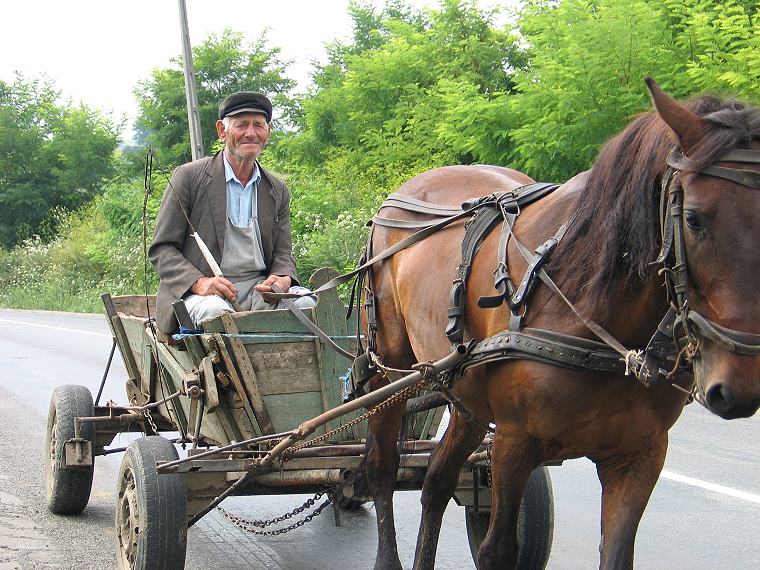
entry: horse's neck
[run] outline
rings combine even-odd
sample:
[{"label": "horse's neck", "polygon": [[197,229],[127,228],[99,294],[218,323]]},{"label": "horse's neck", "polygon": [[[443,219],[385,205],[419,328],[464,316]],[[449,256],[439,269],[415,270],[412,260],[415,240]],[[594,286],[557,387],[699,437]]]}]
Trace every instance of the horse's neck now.
[{"label": "horse's neck", "polygon": [[[575,269],[563,266],[563,260],[555,257],[551,260],[548,272],[566,296],[586,318],[594,320],[625,344],[638,345],[646,344],[668,307],[662,280],[654,267],[646,279],[633,281],[623,280],[613,284],[606,299],[584,294],[584,290],[570,290],[562,285],[567,269]],[[573,215],[579,197],[583,191],[588,172],[584,172],[571,179],[554,194],[544,199],[537,209],[525,211],[524,231],[516,233],[530,244],[540,243],[549,237]],[[544,288],[536,291],[529,303],[529,313],[528,326],[544,326],[548,329],[553,321],[566,329],[559,332],[589,336],[589,331],[582,322],[558,296]],[[514,278],[519,279],[523,273],[517,273]]]}]

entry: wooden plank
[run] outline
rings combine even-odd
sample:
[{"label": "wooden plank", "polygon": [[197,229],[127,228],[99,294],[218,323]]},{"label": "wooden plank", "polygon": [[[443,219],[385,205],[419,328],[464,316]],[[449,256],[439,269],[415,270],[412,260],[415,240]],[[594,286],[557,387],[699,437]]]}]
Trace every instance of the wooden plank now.
[{"label": "wooden plank", "polygon": [[248,421],[255,433],[251,437],[262,435],[249,401],[246,393],[223,338],[220,333],[214,333],[213,337],[216,342],[217,348],[224,363],[226,371],[230,378],[235,391],[239,398]]},{"label": "wooden plank", "polygon": [[[201,403],[204,407],[204,414],[201,421],[200,432],[201,436],[209,438],[218,442],[224,445],[231,443],[231,441],[242,441],[242,433],[234,418],[229,407],[225,406],[218,406],[213,414],[209,413],[208,404],[201,399]],[[225,435],[220,439],[220,433]]]},{"label": "wooden plank", "polygon": [[102,296],[112,333],[116,340],[123,358],[125,366],[130,377],[136,384],[140,378],[139,369],[131,353],[129,340],[121,320],[110,296],[106,294]]},{"label": "wooden plank", "polygon": [[[321,392],[309,392],[267,395],[262,398],[269,412],[275,431],[280,432],[294,429],[302,423],[319,415],[322,411],[322,403]],[[313,434],[319,435],[324,433],[325,429],[322,425]]]},{"label": "wooden plank", "polygon": [[[354,353],[356,349],[355,337],[349,334],[349,325],[345,317],[346,308],[338,296],[335,289],[320,294],[319,302],[315,308],[316,316],[316,321],[319,327],[332,337],[335,342],[348,351]],[[323,387],[323,401],[325,409],[330,409],[342,404],[342,387],[339,378],[348,372],[351,362],[320,342],[321,354],[321,379]],[[367,438],[367,422],[365,421],[351,427],[347,432],[342,432],[329,440],[334,442]],[[315,287],[319,287],[337,275],[336,270],[324,268],[316,271],[311,277],[310,281]],[[331,429],[352,421],[364,411],[359,410],[345,415],[327,424]]]},{"label": "wooden plank", "polygon": [[[351,362],[328,346],[321,342],[317,341],[320,358],[320,379],[322,390],[323,406],[325,411],[339,406],[343,401],[340,377],[347,373]],[[335,289],[331,289],[320,294],[318,303],[314,310],[314,319],[316,323],[329,337],[343,337],[343,340],[332,338],[341,348],[348,349],[347,332],[347,325],[345,317],[345,308]],[[310,280],[317,288],[339,274],[336,270],[325,268],[317,271],[312,275]],[[356,417],[355,413],[337,419],[328,423],[327,428],[333,429]]]},{"label": "wooden plank", "polygon": [[[153,385],[151,401],[158,401],[168,395],[176,392],[179,388],[173,377],[162,363],[167,359],[162,360],[161,352],[162,344],[155,344],[158,363],[156,369],[158,381]],[[180,403],[176,399],[161,405],[158,409],[163,416],[175,424],[183,437],[187,435],[187,421],[185,413]],[[155,343],[155,338],[149,338]]]},{"label": "wooden plank", "polygon": [[143,394],[150,397],[156,378],[156,368],[152,345],[146,334],[143,339],[142,350],[142,376],[140,388]]},{"label": "wooden plank", "polygon": [[[257,377],[245,348],[239,338],[229,337],[230,346],[240,372],[241,377],[258,424],[264,435],[275,433],[274,427],[262,395],[258,382]],[[228,334],[233,335],[238,334],[239,330],[235,322],[228,312],[220,317]]]},{"label": "wooden plank", "polygon": [[414,431],[413,437],[416,439],[429,439],[435,436],[441,421],[444,412],[446,408],[444,407],[435,408],[419,414],[416,414]]},{"label": "wooden plank", "polygon": [[113,304],[117,312],[123,315],[139,317],[147,319],[149,310],[152,317],[156,315],[156,295],[125,295],[112,297]]},{"label": "wooden plank", "polygon": [[243,439],[250,439],[261,435],[254,426],[249,416],[244,403],[240,398],[236,391],[232,390],[223,390],[220,394],[220,398],[223,402],[227,402],[222,407],[227,409],[232,420],[239,430]]},{"label": "wooden plank", "polygon": [[[232,405],[228,411],[224,406],[220,406],[221,413],[212,414],[204,417],[201,428],[201,434],[211,441],[226,445],[233,439],[240,440],[241,435],[252,430],[244,424],[238,422]],[[176,391],[182,384],[182,379],[185,373],[195,369],[192,357],[185,351],[181,351],[174,347],[170,347],[162,343],[157,343],[159,358],[164,368],[166,380],[171,383],[172,391]],[[175,401],[176,413],[186,431],[188,428],[188,417],[190,409],[190,399],[182,396]],[[157,392],[155,396],[156,401],[164,396]],[[190,432],[195,427],[190,426]]]},{"label": "wooden plank", "polygon": [[200,370],[203,378],[205,395],[205,402],[208,413],[213,413],[220,404],[219,396],[216,384],[216,378],[213,369],[213,364],[210,357],[206,356],[201,362]]},{"label": "wooden plank", "polygon": [[306,343],[274,343],[270,345],[250,345],[246,347],[248,359],[253,368],[262,395],[295,393],[321,390],[320,373],[319,364],[314,341]]},{"label": "wooden plank", "polygon": [[[245,333],[285,333],[312,334],[301,322],[286,309],[277,309],[279,310],[247,311],[230,314],[230,318],[234,321],[238,331]],[[204,322],[204,330],[208,332],[228,332],[221,318],[217,318]]]}]

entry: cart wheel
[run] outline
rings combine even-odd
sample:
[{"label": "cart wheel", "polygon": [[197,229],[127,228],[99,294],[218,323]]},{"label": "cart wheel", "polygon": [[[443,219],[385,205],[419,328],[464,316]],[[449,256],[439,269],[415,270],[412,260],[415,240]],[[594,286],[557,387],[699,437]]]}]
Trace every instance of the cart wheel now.
[{"label": "cart wheel", "polygon": [[[521,570],[541,570],[547,566],[552,544],[554,521],[553,492],[549,472],[546,467],[540,467],[532,473],[520,507],[518,523],[518,536],[519,552],[517,568]],[[478,551],[488,529],[491,510],[484,509],[476,516],[472,507],[466,506],[465,511],[466,526],[471,553],[476,565]]]},{"label": "cart wheel", "polygon": [[178,454],[172,443],[160,436],[140,437],[129,445],[121,463],[118,481],[118,495],[115,520],[117,556],[121,568],[125,570],[150,570],[154,569],[171,570],[184,568],[186,552],[187,523],[186,510],[186,487],[180,474],[158,474],[155,462],[177,460]]},{"label": "cart wheel", "polygon": [[[50,403],[47,424],[45,459],[47,504],[50,511],[56,514],[69,515],[81,513],[87,505],[91,491],[94,469],[94,462],[89,466],[78,467],[69,469],[64,468],[64,442],[75,437],[74,418],[79,417],[93,416],[94,409],[92,396],[88,388],[78,385],[62,385],[55,388]],[[94,428],[92,423],[81,423],[80,436],[91,442],[94,438]]]}]

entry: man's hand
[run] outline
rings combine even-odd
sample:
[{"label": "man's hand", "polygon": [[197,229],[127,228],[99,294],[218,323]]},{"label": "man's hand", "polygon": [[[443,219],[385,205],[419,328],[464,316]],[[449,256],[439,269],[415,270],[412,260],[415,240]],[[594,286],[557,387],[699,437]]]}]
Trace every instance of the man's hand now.
[{"label": "man's hand", "polygon": [[275,283],[279,286],[282,292],[287,292],[291,285],[292,281],[289,276],[270,275],[261,283],[254,287],[256,290],[262,293],[267,293],[274,292],[271,285]]},{"label": "man's hand", "polygon": [[237,290],[233,283],[223,277],[200,277],[191,287],[191,292],[199,295],[206,296],[215,295],[232,301],[236,300]]}]

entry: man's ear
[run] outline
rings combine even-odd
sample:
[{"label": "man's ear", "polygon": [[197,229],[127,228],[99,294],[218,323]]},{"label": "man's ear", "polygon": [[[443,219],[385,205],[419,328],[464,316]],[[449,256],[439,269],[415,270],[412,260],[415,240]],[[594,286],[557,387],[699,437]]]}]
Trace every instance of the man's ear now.
[{"label": "man's ear", "polygon": [[224,141],[226,137],[226,133],[223,121],[221,120],[217,120],[216,123],[216,127],[218,138],[223,141]]}]

